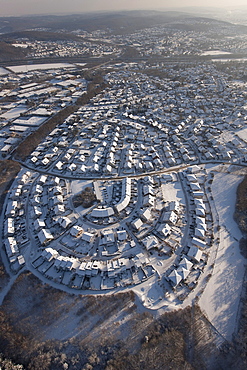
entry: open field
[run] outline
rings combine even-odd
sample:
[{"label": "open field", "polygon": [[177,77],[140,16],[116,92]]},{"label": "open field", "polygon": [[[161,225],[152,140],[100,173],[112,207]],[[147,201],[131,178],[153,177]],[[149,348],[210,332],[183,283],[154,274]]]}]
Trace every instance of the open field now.
[{"label": "open field", "polygon": [[125,369],[138,369],[141,362],[143,369],[155,368],[160,369],[169,364],[174,369],[184,368],[191,369],[217,364],[217,357],[221,355],[214,343],[217,337],[210,325],[201,313],[198,307],[184,309],[171,313],[164,314],[157,321],[147,310],[140,312],[135,303],[135,297],[133,293],[127,293],[101,297],[88,296],[84,297],[70,295],[52,288],[42,283],[30,273],[24,273],[19,276],[5,300],[1,308],[0,317],[1,326],[0,343],[4,355],[12,358],[15,362],[24,364],[28,369],[62,369],[66,362],[71,369]]}]

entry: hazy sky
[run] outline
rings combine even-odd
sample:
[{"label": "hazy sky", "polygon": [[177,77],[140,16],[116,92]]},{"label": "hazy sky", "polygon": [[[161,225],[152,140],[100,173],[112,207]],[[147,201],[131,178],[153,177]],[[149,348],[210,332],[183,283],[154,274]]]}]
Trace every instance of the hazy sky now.
[{"label": "hazy sky", "polygon": [[54,14],[83,12],[109,10],[122,10],[145,9],[162,9],[174,7],[199,6],[209,6],[220,7],[245,5],[247,4],[246,0],[168,0],[0,0],[0,16],[36,14]]}]

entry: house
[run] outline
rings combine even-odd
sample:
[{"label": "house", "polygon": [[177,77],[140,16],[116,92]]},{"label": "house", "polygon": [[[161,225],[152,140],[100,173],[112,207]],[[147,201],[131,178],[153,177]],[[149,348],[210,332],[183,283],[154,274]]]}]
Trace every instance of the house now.
[{"label": "house", "polygon": [[178,219],[178,217],[174,211],[167,211],[169,212],[165,212],[163,216],[163,221],[169,224],[174,225],[175,225]]},{"label": "house", "polygon": [[71,224],[71,220],[67,217],[61,217],[58,219],[58,223],[65,229],[66,228]]},{"label": "house", "polygon": [[13,236],[15,232],[14,221],[14,219],[12,218],[7,218],[4,225],[4,235],[7,236]]},{"label": "house", "polygon": [[55,186],[59,186],[60,182],[60,178],[59,177],[55,177],[54,179],[54,183],[57,185]]},{"label": "house", "polygon": [[32,174],[28,171],[25,173],[24,173],[19,181],[20,182],[18,183],[23,185],[27,183],[28,179],[31,175]]},{"label": "house", "polygon": [[195,165],[188,167],[187,171],[189,172],[187,173],[193,174],[197,173],[201,171],[200,167],[198,165]]},{"label": "house", "polygon": [[37,218],[34,222],[34,227],[36,231],[40,231],[41,229],[45,229],[46,227],[44,220],[38,219]]},{"label": "house", "polygon": [[205,209],[202,207],[196,207],[195,212],[197,217],[198,215],[201,219],[201,217],[205,217]]},{"label": "house", "polygon": [[141,227],[143,224],[142,220],[139,218],[137,219],[135,219],[132,223],[132,227],[136,230],[138,231]]},{"label": "house", "polygon": [[56,195],[61,195],[63,193],[62,188],[61,186],[55,186],[53,190],[53,194]]},{"label": "house", "polygon": [[55,204],[54,211],[56,215],[63,214],[65,212],[65,208],[63,204],[57,204],[56,206]]},{"label": "house", "polygon": [[144,210],[143,210],[141,214],[140,213],[140,217],[144,222],[149,221],[151,220],[152,216],[151,212],[148,208]]},{"label": "house", "polygon": [[8,257],[10,257],[18,253],[19,251],[17,244],[17,243],[14,237],[8,237],[5,241],[5,246],[6,252]]},{"label": "house", "polygon": [[55,165],[55,166],[58,170],[62,170],[62,168],[64,165],[64,163],[60,161],[58,161]]},{"label": "house", "polygon": [[51,248],[45,248],[41,255],[44,259],[50,262],[53,259],[57,258],[59,254],[55,249]]},{"label": "house", "polygon": [[94,238],[94,234],[93,234],[89,232],[84,232],[81,237],[81,241],[82,240],[88,243],[92,243],[92,242]]},{"label": "house", "polygon": [[93,183],[94,191],[97,201],[97,202],[102,203],[103,201],[102,191],[101,190],[99,186],[99,182],[98,181],[94,181]]},{"label": "house", "polygon": [[38,237],[41,244],[46,244],[50,242],[50,241],[54,239],[53,236],[48,229],[41,229],[38,234]]},{"label": "house", "polygon": [[53,204],[54,206],[58,204],[63,204],[63,196],[60,194],[56,195],[53,197]]},{"label": "house", "polygon": [[43,193],[43,189],[42,185],[38,184],[37,184],[34,189],[34,193],[38,194],[42,194]]},{"label": "house", "polygon": [[188,181],[193,183],[197,183],[198,182],[197,177],[193,174],[188,174],[187,177]]},{"label": "house", "polygon": [[77,225],[74,225],[70,230],[71,237],[72,236],[77,238],[81,236],[84,231],[83,228]]},{"label": "house", "polygon": [[196,191],[201,191],[201,188],[198,182],[190,182],[190,187],[193,192]]},{"label": "house", "polygon": [[55,258],[54,266],[55,266],[57,270],[64,270],[71,271],[72,269],[76,269],[80,266],[80,262],[78,259],[71,257],[63,256],[59,255],[59,256]]},{"label": "house", "polygon": [[206,206],[202,199],[194,199],[194,204],[195,202],[196,207],[200,207],[206,210]]},{"label": "house", "polygon": [[144,246],[147,250],[149,250],[153,248],[160,248],[160,244],[157,238],[153,235],[149,235],[143,239],[142,242]]},{"label": "house", "polygon": [[124,241],[126,240],[128,236],[126,230],[121,230],[116,232],[118,241]]},{"label": "house", "polygon": [[153,196],[154,195],[154,191],[152,186],[150,185],[144,185],[143,188],[143,195],[145,196],[149,194]]},{"label": "house", "polygon": [[192,194],[194,198],[199,198],[200,199],[201,197],[201,200],[204,196],[204,192],[199,190],[197,191],[193,191]]},{"label": "house", "polygon": [[185,280],[188,275],[189,275],[190,271],[185,268],[186,267],[180,266],[179,266],[177,270],[177,271],[182,278],[182,280]]},{"label": "house", "polygon": [[169,210],[174,212],[179,213],[179,202],[177,201],[174,201],[170,202],[169,206]]},{"label": "house", "polygon": [[5,213],[7,217],[14,217],[17,209],[18,205],[17,201],[8,201],[6,211]]},{"label": "house", "polygon": [[13,146],[8,144],[4,146],[1,148],[1,153],[4,158],[8,153],[10,153],[13,147]]},{"label": "house", "polygon": [[121,199],[119,203],[115,205],[115,206],[117,213],[119,213],[127,207],[130,201],[130,196],[126,195],[125,197]]},{"label": "house", "polygon": [[171,232],[171,228],[169,224],[167,223],[165,224],[161,224],[157,230],[163,237],[165,237],[169,236]]},{"label": "house", "polygon": [[179,267],[183,267],[187,270],[190,270],[192,268],[193,264],[193,263],[189,261],[185,256],[180,262],[179,265]]},{"label": "house", "polygon": [[206,246],[206,242],[196,237],[193,237],[192,240],[192,244],[198,246],[202,248],[205,248]]},{"label": "house", "polygon": [[116,211],[119,213],[127,207],[130,201],[131,195],[131,179],[129,178],[125,178],[122,183],[122,195],[121,199],[118,204],[115,205]]},{"label": "house", "polygon": [[175,270],[173,270],[168,276],[169,279],[175,287],[176,286],[180,283],[181,279],[182,281],[182,276]]},{"label": "house", "polygon": [[23,255],[18,255],[20,256],[17,256],[15,267],[15,271],[18,271],[21,267],[25,265],[25,259]]},{"label": "house", "polygon": [[20,185],[15,189],[13,189],[13,193],[11,195],[11,199],[16,200],[18,200],[20,197],[22,193],[22,185]]},{"label": "house", "polygon": [[93,209],[91,216],[97,218],[102,218],[109,217],[113,215],[114,215],[114,211],[112,207],[107,207],[109,208],[97,208]]},{"label": "house", "polygon": [[32,199],[32,203],[36,205],[40,205],[41,201],[41,198],[38,196],[34,196],[33,201]]},{"label": "house", "polygon": [[195,262],[199,263],[201,259],[202,255],[202,251],[198,248],[195,246],[191,246],[188,253],[187,252],[188,257],[192,258]]},{"label": "house", "polygon": [[41,208],[38,206],[34,206],[32,210],[32,218],[37,219],[35,218],[39,218],[42,214]]},{"label": "house", "polygon": [[196,224],[199,225],[206,225],[206,221],[204,217],[196,216],[195,219]]},{"label": "house", "polygon": [[115,241],[115,236],[113,230],[104,230],[101,232],[103,239],[102,237],[101,244],[105,245],[109,244],[113,244]]},{"label": "house", "polygon": [[146,207],[154,207],[155,200],[154,196],[150,195],[152,194],[147,194],[147,195],[143,197],[143,206]]},{"label": "house", "polygon": [[43,185],[45,184],[47,180],[47,176],[45,175],[41,175],[39,179],[38,184]]},{"label": "house", "polygon": [[77,271],[76,271],[79,276],[85,276],[85,272],[86,262],[81,262],[81,263],[77,269]]},{"label": "house", "polygon": [[205,239],[205,230],[203,228],[197,227],[195,229],[195,237],[200,239],[203,240]]}]

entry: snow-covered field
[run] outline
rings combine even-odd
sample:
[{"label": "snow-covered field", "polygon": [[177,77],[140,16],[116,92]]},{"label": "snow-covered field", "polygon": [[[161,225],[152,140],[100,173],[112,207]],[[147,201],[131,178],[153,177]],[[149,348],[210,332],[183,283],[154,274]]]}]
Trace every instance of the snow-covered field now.
[{"label": "snow-covered field", "polygon": [[183,204],[185,203],[184,194],[182,190],[181,186],[179,182],[176,182],[174,187],[174,183],[171,183],[163,184],[161,188],[162,190],[163,199],[168,202],[177,201],[181,202]]},{"label": "snow-covered field", "polygon": [[217,173],[212,186],[212,190],[215,203],[219,218],[220,230],[220,242],[211,279],[209,281],[201,297],[199,302],[201,309],[205,312],[209,319],[219,332],[222,335],[227,339],[230,340],[235,328],[239,302],[246,261],[241,255],[239,249],[239,241],[242,235],[236,223],[233,219],[233,215],[235,210],[236,194],[238,184],[243,180],[243,176],[236,176],[229,174]]},{"label": "snow-covered field", "polygon": [[92,185],[92,180],[84,181],[86,180],[76,180],[71,182],[71,193],[74,195],[80,192],[86,188],[88,186]]},{"label": "snow-covered field", "polygon": [[7,68],[9,69],[15,73],[21,73],[36,70],[47,70],[52,69],[69,68],[73,68],[74,66],[73,64],[67,63],[51,63],[47,64],[37,64],[29,65],[11,66]]},{"label": "snow-covered field", "polygon": [[239,62],[243,62],[247,61],[247,58],[228,58],[226,59],[212,59],[212,62],[224,62],[222,63],[226,62],[233,61]]},{"label": "snow-covered field", "polygon": [[6,68],[0,67],[0,68],[0,76],[5,75],[9,73],[10,72],[5,69]]},{"label": "snow-covered field", "polygon": [[204,52],[200,55],[207,56],[214,55],[212,56],[219,55],[229,55],[232,53],[220,50],[209,50]]}]

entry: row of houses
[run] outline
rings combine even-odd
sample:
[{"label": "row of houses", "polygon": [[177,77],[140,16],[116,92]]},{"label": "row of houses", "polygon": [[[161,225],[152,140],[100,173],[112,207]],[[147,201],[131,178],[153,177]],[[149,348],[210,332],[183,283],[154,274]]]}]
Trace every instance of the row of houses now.
[{"label": "row of houses", "polygon": [[[142,254],[140,254],[131,259],[127,258],[121,258],[103,261],[96,260],[82,261],[77,258],[58,254],[58,251],[50,247],[46,247],[43,251],[40,257],[33,262],[34,267],[38,269],[43,274],[50,279],[57,281],[59,274],[60,282],[74,288],[81,289],[84,285],[87,289],[102,290],[115,288],[117,286],[121,286],[132,285],[144,281],[152,276],[155,272],[154,268]],[[107,282],[109,278],[112,283]]]}]

